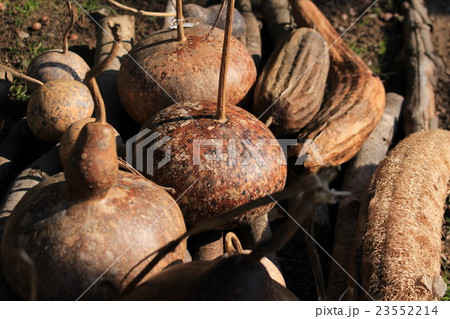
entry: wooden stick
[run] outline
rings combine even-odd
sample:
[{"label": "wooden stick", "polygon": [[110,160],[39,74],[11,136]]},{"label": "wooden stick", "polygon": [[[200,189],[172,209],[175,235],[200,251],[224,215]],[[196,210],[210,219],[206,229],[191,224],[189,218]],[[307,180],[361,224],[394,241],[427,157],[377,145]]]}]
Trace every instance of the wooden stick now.
[{"label": "wooden stick", "polygon": [[403,53],[407,63],[406,67],[407,79],[404,114],[404,123],[405,135],[424,130],[436,129],[438,122],[436,111],[435,98],[435,91],[437,84],[437,76],[439,63],[434,53],[431,35],[431,30],[432,26],[429,20],[425,6],[422,0],[404,1],[403,8],[405,18],[403,23],[404,33],[404,44]]},{"label": "wooden stick", "polygon": [[231,41],[234,10],[235,0],[228,0],[227,10],[226,25],[224,39],[221,65],[219,83],[219,87],[216,118],[219,122],[226,122],[226,92],[227,82],[226,84],[229,57],[230,53],[229,53]]},{"label": "wooden stick", "polygon": [[0,64],[0,69],[2,69],[5,71],[10,73],[14,76],[34,83],[41,86],[45,84],[44,83],[38,80],[23,74],[11,68],[4,65]]},{"label": "wooden stick", "polygon": [[175,17],[176,15],[175,13],[171,12],[150,12],[136,9],[119,3],[119,2],[112,0],[108,0],[108,2],[120,8],[134,13],[137,14],[145,16],[160,17]]},{"label": "wooden stick", "polygon": [[183,9],[182,0],[177,0],[176,5],[176,10],[177,28],[178,36],[177,40],[180,42],[185,42],[187,39],[185,35],[184,28],[184,24]]}]

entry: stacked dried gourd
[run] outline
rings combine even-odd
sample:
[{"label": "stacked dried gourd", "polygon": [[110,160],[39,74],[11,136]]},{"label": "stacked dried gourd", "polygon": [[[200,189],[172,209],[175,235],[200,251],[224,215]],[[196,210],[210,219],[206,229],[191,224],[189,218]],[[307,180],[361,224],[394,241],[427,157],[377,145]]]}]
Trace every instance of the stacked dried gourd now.
[{"label": "stacked dried gourd", "polygon": [[[2,267],[9,285],[20,298],[57,299],[110,299],[115,297],[140,268],[139,262],[184,230],[184,223],[177,204],[164,190],[144,178],[119,171],[114,130],[105,120],[104,106],[94,78],[88,78],[87,83],[94,96],[97,112],[96,122],[82,119],[70,127],[72,139],[62,145],[61,157],[65,172],[48,178],[28,192],[17,205],[7,223],[2,243]],[[203,128],[188,126],[189,120],[180,122],[181,134],[191,135],[190,140],[203,131],[220,137],[231,132],[234,138],[242,139],[246,126],[251,122],[257,122],[253,136],[273,140],[273,136],[267,128],[249,113],[229,103],[224,96],[226,92],[232,102],[238,102],[244,97],[255,78],[255,68],[251,58],[239,42],[232,40],[230,31],[224,46],[224,57],[248,61],[248,70],[236,67],[236,73],[242,78],[247,78],[247,86],[238,78],[234,87],[225,92],[227,62],[214,43],[221,42],[222,33],[215,29],[204,42],[210,28],[201,27],[184,36],[182,25],[178,30],[178,40],[165,49],[164,40],[155,54],[162,54],[164,60],[174,52],[179,56],[186,52],[188,62],[199,56],[194,49],[213,52],[204,60],[211,62],[211,78],[205,77],[204,67],[201,72],[203,81],[217,81],[219,66],[222,59],[220,94],[216,89],[209,92],[200,90],[196,100],[183,102],[183,106],[200,115],[197,122],[204,122]],[[250,200],[283,189],[286,177],[286,169],[279,165],[282,152],[280,147],[269,145],[265,156],[269,166],[263,166],[256,171],[245,172],[244,168],[222,166],[211,171],[211,177],[185,195],[181,202],[184,206],[184,214],[189,223],[197,223],[213,214],[221,214]],[[264,207],[245,212],[221,227],[226,227],[247,222],[255,216],[266,213],[275,203],[267,203]],[[161,263],[150,275],[174,261],[184,259],[186,246],[181,245]],[[212,192],[217,198],[205,204],[206,194],[202,188],[209,181],[220,181]],[[245,176],[245,182],[241,183],[239,194],[223,194],[222,190],[235,185],[235,176]],[[174,116],[178,114],[169,107],[163,110],[168,120],[178,121]],[[175,182],[180,177],[170,173],[166,178]],[[218,94],[220,99],[216,107],[212,101]],[[229,9],[227,21],[231,26],[232,19]],[[155,109],[162,109],[166,105],[155,105]],[[158,126],[158,114],[152,120]],[[180,194],[183,185],[174,188]],[[196,200],[197,206],[190,204],[189,200]],[[187,176],[196,173],[187,171]],[[164,49],[169,50],[164,57]],[[192,207],[186,209],[187,202]],[[182,178],[183,183],[189,178]]]},{"label": "stacked dried gourd", "polygon": [[[2,268],[9,286],[21,299],[60,300],[74,300],[80,298],[109,300],[115,297],[139,269],[139,262],[145,259],[150,253],[185,232],[185,224],[177,204],[165,190],[145,178],[119,170],[116,147],[116,131],[106,121],[104,105],[94,77],[87,81],[96,101],[97,121],[82,121],[84,125],[73,143],[68,143],[69,157],[63,159],[64,172],[48,178],[29,191],[16,206],[7,222],[2,243]],[[177,260],[185,260],[186,244],[180,246],[159,265],[154,272]]]},{"label": "stacked dried gourd", "polygon": [[[120,96],[125,108],[136,122],[143,124],[142,130],[147,129],[159,136],[170,137],[169,141],[155,151],[153,162],[157,163],[168,151],[172,151],[170,162],[155,171],[154,175],[149,177],[157,183],[175,189],[179,204],[188,226],[193,226],[206,219],[225,212],[251,200],[282,189],[286,180],[286,167],[282,164],[283,154],[279,145],[266,142],[276,140],[269,129],[250,113],[234,105],[243,101],[256,78],[256,70],[253,60],[243,45],[230,35],[229,43],[224,41],[224,32],[204,25],[200,25],[184,30],[181,22],[176,31],[163,30],[149,36],[136,45],[130,52],[130,56],[123,60],[118,79]],[[195,142],[204,141],[220,141],[222,150],[234,148],[237,158],[223,160],[225,154],[217,154],[220,160],[205,160],[205,156],[215,151],[216,146],[209,144],[199,148],[200,162],[195,164]],[[219,230],[247,225],[260,216],[266,214],[275,203],[253,210],[226,224],[220,225]],[[251,146],[256,145],[260,139],[265,142],[260,151],[262,164],[251,157],[247,165],[242,165],[248,146],[240,141],[246,141]],[[181,4],[179,0],[177,20],[182,21]],[[148,162],[145,155],[143,163]],[[221,85],[217,85],[220,76]],[[224,44],[223,54],[221,49]]]},{"label": "stacked dried gourd", "polygon": [[[232,229],[249,224],[275,206],[273,201],[247,206],[251,201],[284,189],[287,174],[280,145],[266,142],[259,150],[263,165],[254,158],[244,165],[246,158],[239,157],[230,163],[219,156],[219,160],[194,162],[194,140],[220,140],[224,150],[234,147],[237,154],[244,154],[249,148],[244,143],[230,144],[234,140],[248,140],[252,147],[261,140],[272,141],[277,137],[297,136],[298,143],[289,153],[297,158],[308,154],[303,166],[312,173],[325,166],[342,164],[356,154],[379,120],[385,104],[384,88],[380,81],[361,60],[346,46],[326,19],[310,1],[291,0],[293,12],[298,24],[305,27],[292,31],[276,47],[256,81],[253,109],[258,118],[234,104],[245,105],[250,90],[256,79],[256,68],[244,46],[231,36],[234,1],[230,0],[225,32],[201,25],[184,30],[180,0],[177,4],[177,31],[163,30],[149,36],[135,46],[123,60],[118,79],[120,99],[130,116],[145,129],[171,139],[154,153],[155,161],[165,156],[167,150],[173,151],[170,163],[158,169],[151,179],[161,185],[173,188],[178,203],[158,185],[142,177],[119,171],[114,130],[105,120],[105,109],[94,77],[98,69],[87,73],[87,83],[94,97],[98,117],[91,120],[92,106],[49,134],[47,129],[33,129],[32,114],[47,114],[33,104],[44,105],[52,95],[51,86],[67,80],[51,79],[49,83],[34,82],[39,85],[30,102],[28,117],[30,129],[41,138],[56,141],[66,131],[61,142],[61,160],[65,172],[47,179],[25,195],[9,218],[2,243],[2,267],[11,288],[21,299],[110,299],[118,297],[126,286],[124,299],[293,299],[297,297],[272,279],[263,264],[263,257],[275,251],[259,247],[247,256],[240,254],[173,266],[155,275],[168,265],[186,259],[186,241],[185,224],[193,229]],[[363,284],[372,295],[380,299],[434,299],[439,294],[438,233],[442,216],[441,208],[450,171],[448,155],[450,151],[448,132],[436,131],[411,136],[394,150],[376,172],[369,189],[370,205],[363,207],[360,219],[360,236],[354,258],[363,260],[354,273],[361,271]],[[171,246],[170,252],[149,270],[144,266],[153,258],[151,254],[176,238],[179,245]],[[396,194],[398,184],[421,186],[418,193],[407,194],[407,207],[396,200],[405,194]],[[399,248],[408,239],[411,247],[408,251],[432,247],[433,254],[419,254],[406,258],[405,248]],[[424,215],[417,199],[424,190],[431,215]],[[423,165],[434,166],[434,171],[420,170],[417,183],[410,167]],[[216,144],[200,148],[200,158],[216,153]],[[330,71],[330,90],[322,107],[329,67]],[[225,218],[227,212],[241,206],[249,208]],[[413,238],[396,238],[404,232],[416,234]],[[433,152],[424,155],[421,149],[433,145]],[[439,140],[444,140],[444,152],[438,150]],[[402,211],[402,226],[394,214]],[[216,220],[203,228],[202,223],[212,218]],[[56,53],[57,59],[68,54],[66,49],[61,53]],[[414,216],[407,214],[408,207],[414,207]],[[414,228],[418,220],[424,224],[419,230]],[[296,225],[285,228],[295,233]],[[421,160],[408,161],[408,155]],[[259,117],[265,121],[270,130],[260,122]],[[407,265],[398,255],[410,260]],[[308,148],[314,142],[314,151]]]}]

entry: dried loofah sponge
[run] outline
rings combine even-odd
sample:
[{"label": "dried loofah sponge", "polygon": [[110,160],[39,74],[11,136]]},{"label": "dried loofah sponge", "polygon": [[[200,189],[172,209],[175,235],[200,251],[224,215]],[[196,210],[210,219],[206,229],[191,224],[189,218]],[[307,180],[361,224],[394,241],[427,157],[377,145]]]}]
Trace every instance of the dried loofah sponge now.
[{"label": "dried loofah sponge", "polygon": [[379,166],[373,177],[368,191],[369,201],[368,210],[361,215],[366,221],[361,248],[362,257],[361,272],[363,286],[373,298],[380,300],[436,300],[444,294],[446,288],[440,275],[441,231],[445,201],[450,173],[450,131],[440,130],[433,130],[412,134],[397,145]]}]

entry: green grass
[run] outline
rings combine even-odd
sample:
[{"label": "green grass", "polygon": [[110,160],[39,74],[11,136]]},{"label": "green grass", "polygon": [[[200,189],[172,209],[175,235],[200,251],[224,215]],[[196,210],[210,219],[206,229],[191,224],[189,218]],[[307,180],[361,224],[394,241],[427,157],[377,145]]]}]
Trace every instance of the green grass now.
[{"label": "green grass", "polygon": [[81,2],[80,1],[81,6],[87,11],[92,11],[98,9],[100,6],[101,8],[100,1],[98,0],[85,0]]},{"label": "green grass", "polygon": [[15,19],[14,23],[16,27],[22,27],[26,19],[30,16],[33,11],[37,10],[42,3],[43,0],[32,0],[16,1],[8,0],[4,2],[8,10],[8,14],[14,15]]},{"label": "green grass", "polygon": [[20,79],[15,79],[12,84],[9,91],[10,91],[10,96],[11,100],[14,100],[26,103],[29,100],[30,96],[27,92],[27,87],[24,80]]},{"label": "green grass", "polygon": [[348,45],[352,51],[356,53],[357,55],[361,57],[364,54],[368,52],[368,47],[364,47],[358,46],[358,42],[356,41],[349,43]]}]

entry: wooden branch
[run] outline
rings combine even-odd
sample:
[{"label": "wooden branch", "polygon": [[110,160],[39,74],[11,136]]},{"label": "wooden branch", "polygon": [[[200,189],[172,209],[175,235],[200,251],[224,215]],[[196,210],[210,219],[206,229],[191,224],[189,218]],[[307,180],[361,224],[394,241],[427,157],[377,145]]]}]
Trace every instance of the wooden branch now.
[{"label": "wooden branch", "polygon": [[142,10],[140,10],[127,6],[123,5],[116,1],[112,0],[108,0],[109,3],[114,5],[121,9],[129,11],[139,15],[157,17],[175,17],[176,14],[171,12],[150,12]]},{"label": "wooden branch", "polygon": [[[351,192],[351,195],[341,200],[336,217],[333,246],[333,257],[339,265],[347,271],[349,270],[350,248],[352,245],[355,232],[357,225],[359,212],[362,199],[368,183],[377,166],[385,157],[396,131],[404,98],[396,93],[388,93],[386,96],[386,107],[381,119],[378,124],[355,157],[350,163],[345,173],[342,189]],[[329,300],[338,300],[348,287],[348,277],[336,263],[332,262],[330,268],[327,292]]]},{"label": "wooden branch", "polygon": [[403,14],[405,17],[403,24],[404,34],[404,41],[403,56],[406,61],[407,84],[404,113],[404,127],[406,135],[419,131],[434,129],[438,127],[438,119],[436,114],[435,95],[435,91],[437,84],[438,63],[437,58],[434,53],[431,35],[432,26],[430,21],[423,0],[411,0],[403,2]]}]

